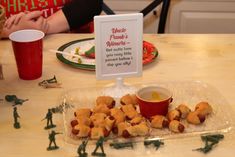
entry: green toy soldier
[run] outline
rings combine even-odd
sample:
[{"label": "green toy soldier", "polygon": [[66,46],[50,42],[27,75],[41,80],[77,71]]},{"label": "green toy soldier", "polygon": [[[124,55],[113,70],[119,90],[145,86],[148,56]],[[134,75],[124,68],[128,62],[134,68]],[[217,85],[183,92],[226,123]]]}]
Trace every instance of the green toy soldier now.
[{"label": "green toy soldier", "polygon": [[28,99],[22,100],[24,99],[17,99],[19,98],[15,99],[14,104],[13,106],[20,105],[21,105],[26,101],[28,101]]},{"label": "green toy soldier", "polygon": [[5,99],[7,102],[12,102],[16,99],[17,99],[16,95],[7,95],[6,94]]},{"label": "green toy soldier", "polygon": [[61,87],[61,83],[58,83],[58,82],[55,75],[53,75],[55,76],[51,79],[44,80],[40,82],[39,83],[38,85],[43,87],[46,88],[60,88]]},{"label": "green toy soldier", "polygon": [[57,126],[53,124],[52,118],[52,114],[53,114],[51,109],[48,109],[48,111],[45,118],[43,119],[42,120],[42,121],[46,119],[47,119],[47,126],[43,128],[46,129],[50,129],[55,127]]},{"label": "green toy soldier", "polygon": [[[48,151],[58,149],[59,148],[56,144],[55,136],[58,134],[62,134],[63,133],[58,133],[53,130],[52,130],[50,134],[49,133],[49,138],[50,142],[48,148],[47,149]],[[53,142],[54,146],[51,146]]]},{"label": "green toy soldier", "polygon": [[220,134],[214,134],[210,135],[203,135],[201,136],[202,142],[203,140],[205,142],[205,146],[201,148],[194,149],[194,151],[199,151],[204,153],[205,154],[211,151],[214,147],[214,146],[218,144],[220,140],[222,140],[224,137],[224,135]]},{"label": "green toy soldier", "polygon": [[14,128],[19,129],[20,127],[20,123],[18,122],[18,118],[20,118],[20,117],[17,111],[17,107],[14,107],[13,115],[14,119]]},{"label": "green toy soldier", "polygon": [[17,96],[15,95],[6,95],[5,98],[6,101],[10,102],[14,102],[13,106],[19,105],[23,105],[24,102],[29,100],[27,99],[25,99],[25,100],[17,98]]},{"label": "green toy soldier", "polygon": [[[107,155],[104,153],[103,144],[105,140],[106,139],[102,136],[101,136],[96,143],[96,147],[94,151],[92,152],[92,156],[102,156],[102,157]],[[100,153],[95,152],[97,151],[100,146],[102,152]]]},{"label": "green toy soldier", "polygon": [[145,141],[144,139],[144,144],[146,147],[150,145],[153,145],[156,149],[156,150],[162,145],[164,145],[164,141],[163,143],[162,141],[157,139],[158,140],[150,140],[146,139]]},{"label": "green toy soldier", "polygon": [[82,144],[80,144],[77,150],[77,152],[79,156],[80,157],[87,157],[86,148],[86,146],[88,142],[88,140],[84,141],[86,140],[82,141]]},{"label": "green toy soldier", "polygon": [[110,146],[116,149],[121,149],[125,148],[130,147],[133,149],[134,145],[133,147],[133,142],[129,141],[130,142],[116,142],[110,143]]}]

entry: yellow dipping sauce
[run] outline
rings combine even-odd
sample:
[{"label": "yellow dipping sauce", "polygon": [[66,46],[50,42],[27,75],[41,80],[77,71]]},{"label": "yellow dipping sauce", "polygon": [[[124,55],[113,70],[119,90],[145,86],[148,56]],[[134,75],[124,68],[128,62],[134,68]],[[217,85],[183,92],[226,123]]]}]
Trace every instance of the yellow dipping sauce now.
[{"label": "yellow dipping sauce", "polygon": [[143,92],[140,97],[147,101],[158,102],[158,101],[162,101],[166,99],[167,99],[167,95],[160,92],[154,91],[150,91],[152,92],[149,91],[147,92]]}]

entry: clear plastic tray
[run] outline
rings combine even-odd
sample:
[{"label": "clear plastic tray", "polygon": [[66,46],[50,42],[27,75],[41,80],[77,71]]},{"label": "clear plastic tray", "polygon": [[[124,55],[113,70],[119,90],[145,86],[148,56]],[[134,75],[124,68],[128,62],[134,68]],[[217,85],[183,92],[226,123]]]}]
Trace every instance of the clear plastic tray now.
[{"label": "clear plastic tray", "polygon": [[[143,84],[137,84],[132,86],[130,94],[135,93],[136,90],[143,87],[151,85],[155,85],[167,88],[173,93],[173,101],[170,106],[169,111],[182,103],[186,103],[193,111],[196,104],[201,101],[207,101],[211,105],[213,109],[213,113],[208,116],[203,124],[199,125],[192,125],[184,121],[181,122],[186,126],[184,133],[174,133],[166,129],[151,129],[150,138],[168,139],[175,138],[180,138],[184,137],[193,136],[206,133],[223,133],[227,132],[232,129],[231,109],[228,103],[222,95],[213,87],[207,84],[197,81],[190,81],[186,82],[163,82]],[[82,108],[86,107],[93,108],[97,97],[103,95],[107,95],[107,88],[103,87],[92,87],[88,88],[79,88],[71,90],[63,94],[62,99],[63,103],[67,103],[74,106],[74,108],[69,108],[65,109],[63,113],[64,131],[65,139],[66,143],[78,145],[82,141],[75,138],[71,135],[71,128],[70,123],[73,118],[74,120],[74,112],[76,108]],[[145,137],[136,137],[131,140],[138,141],[143,141]],[[120,105],[119,102],[119,98],[115,98],[116,102],[116,105]],[[118,137],[115,136],[110,136],[110,139]],[[118,140],[126,140],[119,137]],[[124,91],[123,95],[127,94]]]}]

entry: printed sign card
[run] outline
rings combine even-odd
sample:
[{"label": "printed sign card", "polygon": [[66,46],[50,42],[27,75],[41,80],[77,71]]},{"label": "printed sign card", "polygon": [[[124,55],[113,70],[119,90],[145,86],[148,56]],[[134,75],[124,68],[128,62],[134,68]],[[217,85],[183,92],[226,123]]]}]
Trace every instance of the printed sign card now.
[{"label": "printed sign card", "polygon": [[143,43],[142,39],[143,31],[143,16],[140,12],[136,14],[129,14],[113,15],[95,16],[94,20],[95,22],[95,41],[96,63],[96,75],[97,79],[109,79],[121,77],[140,76],[142,75],[142,51]]}]

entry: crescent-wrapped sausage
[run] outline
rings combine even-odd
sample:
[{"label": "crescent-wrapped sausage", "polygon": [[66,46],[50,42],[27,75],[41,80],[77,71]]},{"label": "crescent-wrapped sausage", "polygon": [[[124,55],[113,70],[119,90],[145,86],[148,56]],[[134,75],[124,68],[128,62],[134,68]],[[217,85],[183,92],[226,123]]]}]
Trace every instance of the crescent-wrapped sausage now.
[{"label": "crescent-wrapped sausage", "polygon": [[102,103],[98,105],[97,105],[93,108],[93,112],[96,113],[106,113],[104,114],[108,115],[110,114],[110,110],[106,104],[102,104]]},{"label": "crescent-wrapped sausage", "polygon": [[128,123],[126,122],[122,122],[117,125],[118,132],[118,136],[123,136],[123,132],[129,127],[132,126]]},{"label": "crescent-wrapped sausage", "polygon": [[185,119],[189,113],[190,111],[191,113],[191,110],[188,106],[184,104],[181,104],[175,109],[179,111],[182,119]]},{"label": "crescent-wrapped sausage", "polygon": [[93,127],[105,127],[105,118],[108,116],[106,114],[102,113],[97,113],[93,114],[90,118],[93,125]]},{"label": "crescent-wrapped sausage", "polygon": [[79,137],[88,137],[90,134],[90,129],[91,131],[90,127],[82,124],[80,124],[76,125],[72,130],[72,133]]},{"label": "crescent-wrapped sausage", "polygon": [[96,101],[96,105],[102,104],[106,104],[109,109],[110,107],[110,109],[114,107],[115,105],[115,100],[110,96],[100,96],[98,97],[97,97]]},{"label": "crescent-wrapped sausage", "polygon": [[127,118],[128,116],[128,119],[132,119],[138,115],[138,113],[135,108],[132,104],[127,104],[129,105],[123,105],[121,108],[121,109],[124,113]]},{"label": "crescent-wrapped sausage", "polygon": [[176,120],[172,120],[169,124],[169,128],[172,132],[179,133],[183,132],[185,128],[184,125],[180,122]]},{"label": "crescent-wrapped sausage", "polygon": [[200,112],[200,115],[204,115],[204,116],[208,115],[212,113],[212,108],[209,104],[208,102],[202,102],[198,103],[195,107],[195,112],[196,110],[199,114]]},{"label": "crescent-wrapped sausage", "polygon": [[160,129],[163,128],[168,127],[169,126],[169,122],[167,118],[164,116],[160,115],[156,115],[152,117],[151,118],[151,127]]},{"label": "crescent-wrapped sausage", "polygon": [[74,113],[75,118],[76,117],[81,117],[79,116],[84,117],[91,117],[89,116],[93,113],[92,112],[90,108],[79,108],[81,109],[77,109]]},{"label": "crescent-wrapped sausage", "polygon": [[197,125],[203,123],[205,120],[205,116],[200,114],[199,112],[195,111],[194,112],[190,112],[187,117],[187,122],[189,122],[189,123]]},{"label": "crescent-wrapped sausage", "polygon": [[131,126],[126,129],[128,132],[132,137],[139,136],[144,136],[148,134],[149,132],[149,128],[146,123],[147,122],[141,122],[141,123],[137,125]]},{"label": "crescent-wrapped sausage", "polygon": [[105,137],[105,135],[104,128],[100,127],[93,127],[91,130],[91,134],[90,135],[91,139],[96,139],[97,140],[101,137]]},{"label": "crescent-wrapped sausage", "polygon": [[169,111],[167,115],[167,117],[169,121],[176,120],[180,120],[180,118],[181,116],[179,111],[175,109],[170,111]]},{"label": "crescent-wrapped sausage", "polygon": [[120,109],[116,108],[112,108],[110,111],[111,116],[113,116],[114,117],[116,122],[115,123],[117,124],[121,122],[124,122],[125,120],[125,115]]},{"label": "crescent-wrapped sausage", "polygon": [[127,104],[137,105],[137,99],[135,94],[127,94],[123,96],[122,96],[120,100],[120,103],[123,105],[129,105]]}]

